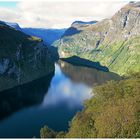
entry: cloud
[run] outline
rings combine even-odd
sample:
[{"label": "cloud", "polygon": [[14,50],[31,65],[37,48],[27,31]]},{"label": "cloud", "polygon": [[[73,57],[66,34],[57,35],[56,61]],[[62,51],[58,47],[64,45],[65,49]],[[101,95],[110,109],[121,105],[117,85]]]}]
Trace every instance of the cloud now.
[{"label": "cloud", "polygon": [[15,20],[17,21],[20,15],[21,14],[19,14],[15,11],[11,9],[5,8],[0,8],[0,20],[16,21]]},{"label": "cloud", "polygon": [[78,20],[88,21],[95,20],[101,20],[105,18],[109,18],[116,12],[124,5],[129,2],[127,0],[123,1],[105,0],[77,0],[47,0],[41,1],[37,0],[31,1],[33,0],[19,0],[19,1],[16,8],[12,9],[4,8],[0,8],[0,19],[5,21],[12,22],[16,22],[20,24],[21,26],[26,27],[31,27],[52,28],[62,28],[69,27],[73,21]]}]

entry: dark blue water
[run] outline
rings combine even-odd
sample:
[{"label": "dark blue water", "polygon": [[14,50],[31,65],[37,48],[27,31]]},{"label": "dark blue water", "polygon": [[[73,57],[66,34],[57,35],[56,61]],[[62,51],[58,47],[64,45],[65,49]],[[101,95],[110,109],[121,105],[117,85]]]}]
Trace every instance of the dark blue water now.
[{"label": "dark blue water", "polygon": [[84,67],[74,66],[68,63],[59,60],[59,63],[55,64],[55,73],[53,73],[48,76],[44,77],[32,82],[0,93],[0,138],[26,138],[39,137],[40,128],[47,124],[51,128],[57,131],[61,131],[61,130],[65,131],[68,129],[69,123],[75,114],[83,108],[83,101],[91,97],[91,92],[94,85],[103,83],[111,79],[120,79],[116,74],[98,71],[94,69]]}]

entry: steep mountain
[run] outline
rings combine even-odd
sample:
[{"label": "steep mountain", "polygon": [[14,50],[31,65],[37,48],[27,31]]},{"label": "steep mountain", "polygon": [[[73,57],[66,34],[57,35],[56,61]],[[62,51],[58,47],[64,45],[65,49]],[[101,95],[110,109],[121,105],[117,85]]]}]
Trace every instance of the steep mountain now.
[{"label": "steep mountain", "polygon": [[60,58],[65,58],[70,57],[75,55],[80,57],[83,58],[91,60],[89,61],[100,62],[102,66],[103,65],[108,67],[110,71],[116,72],[121,75],[126,75],[132,72],[136,72],[140,71],[140,17],[140,2],[131,2],[125,6],[121,9],[110,19],[105,19],[101,21],[94,24],[86,24],[86,26],[79,26],[78,24],[75,26],[72,25],[65,33],[68,32],[73,32],[75,29],[74,33],[70,34],[64,34],[64,35],[60,40],[55,42],[54,45],[59,48],[58,49],[59,54]]},{"label": "steep mountain", "polygon": [[0,25],[6,25],[6,23],[2,21],[0,21]]},{"label": "steep mountain", "polygon": [[44,76],[54,71],[54,64],[51,58],[51,55],[47,48],[43,43],[41,39],[27,35],[7,25],[3,22],[0,22],[0,91],[19,85],[29,82]]},{"label": "steep mountain", "polygon": [[[18,23],[6,22],[0,21],[7,25],[15,29],[23,32],[28,35],[33,36],[35,36],[42,39],[43,40],[45,44],[50,45],[55,41],[61,38],[61,37],[64,33],[66,30],[67,29],[51,29],[35,28],[21,28]],[[75,21],[80,23],[82,24],[86,24],[86,22]],[[88,22],[91,24],[95,21],[90,21],[92,22]]]},{"label": "steep mountain", "polygon": [[83,28],[89,26],[87,25],[92,25],[96,23],[97,21],[84,22],[82,21],[76,21],[72,23],[70,28],[67,29],[62,36],[63,37],[73,35],[81,32]]},{"label": "steep mountain", "polygon": [[4,23],[11,27],[17,30],[22,31],[21,27],[16,23],[6,22]]},{"label": "steep mountain", "polygon": [[34,28],[23,28],[22,31],[27,34],[30,35],[36,36],[42,39],[43,39],[43,40],[46,44],[50,45],[55,41],[61,38],[61,37],[64,33],[66,29],[48,29]]}]

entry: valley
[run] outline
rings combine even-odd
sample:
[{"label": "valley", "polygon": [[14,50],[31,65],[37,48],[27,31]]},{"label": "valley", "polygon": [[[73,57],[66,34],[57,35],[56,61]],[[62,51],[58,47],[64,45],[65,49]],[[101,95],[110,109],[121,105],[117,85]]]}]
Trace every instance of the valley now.
[{"label": "valley", "polygon": [[[51,22],[42,19],[44,14],[37,16],[31,13],[29,22],[31,27],[25,26],[20,26],[23,24],[6,21],[0,21],[0,138],[88,138],[140,138],[140,51],[140,2],[130,2],[125,5],[112,16],[98,21],[93,18],[92,21],[81,21],[78,17],[80,13],[76,11],[77,15],[77,19],[69,27],[55,28],[60,22],[54,24],[53,20],[58,22],[62,18],[67,23],[72,19],[72,15],[66,12],[69,20],[61,15],[57,20],[56,14],[60,14],[62,9],[52,17]],[[40,27],[46,21],[49,26],[45,28],[44,26]],[[36,21],[33,25],[38,25],[38,27],[32,26],[31,22]],[[91,12],[91,11],[83,14],[82,18]],[[40,11],[43,9],[43,14],[46,9],[41,8]],[[43,7],[44,2],[41,6]]]},{"label": "valley", "polygon": [[[44,77],[20,86],[18,86],[0,93],[0,138],[31,138],[34,136],[38,138],[40,137],[39,131],[46,123],[50,127],[56,131],[68,131],[69,122],[77,112],[83,110],[83,104],[85,99],[89,99],[91,97],[91,93],[92,87],[110,80],[120,80],[121,78],[119,75],[107,72],[99,71],[95,69],[80,66],[76,66],[68,63],[64,61],[60,61],[55,64],[55,73],[52,73]],[[25,130],[26,127],[26,132]]]}]

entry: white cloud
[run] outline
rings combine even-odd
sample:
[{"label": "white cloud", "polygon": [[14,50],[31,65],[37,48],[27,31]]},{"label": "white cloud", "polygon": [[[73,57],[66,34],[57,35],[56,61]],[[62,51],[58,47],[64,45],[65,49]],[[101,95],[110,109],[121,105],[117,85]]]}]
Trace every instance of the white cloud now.
[{"label": "white cloud", "polygon": [[19,0],[19,3],[15,9],[0,8],[0,20],[2,20],[10,22],[16,22],[25,27],[32,27],[53,28],[62,28],[69,27],[72,22],[76,20],[90,21],[93,20],[99,20],[110,17],[124,5],[129,2],[126,0],[122,1],[116,0],[118,1],[110,0],[64,0],[47,0],[41,1],[37,0],[31,1],[33,0]]}]

